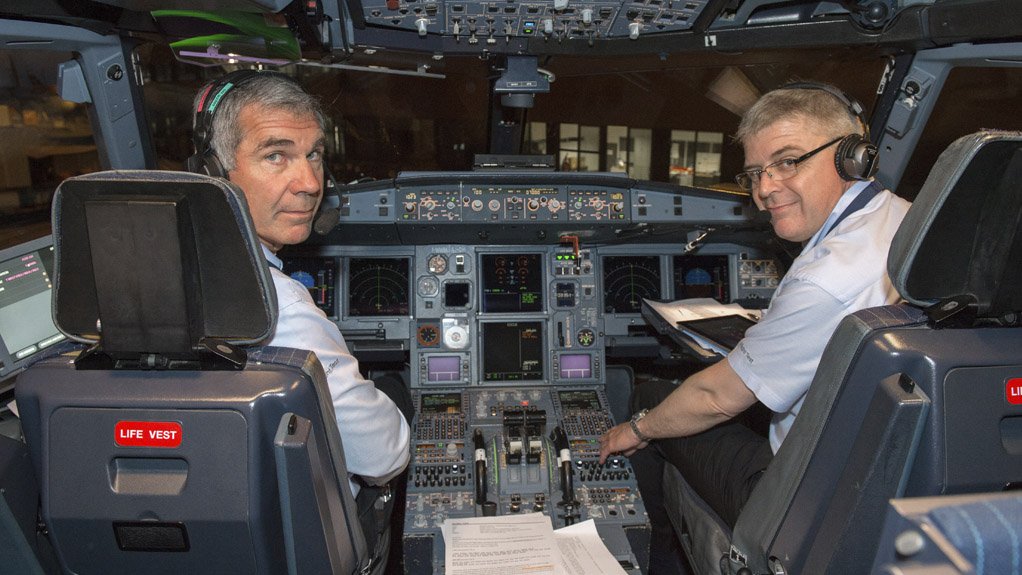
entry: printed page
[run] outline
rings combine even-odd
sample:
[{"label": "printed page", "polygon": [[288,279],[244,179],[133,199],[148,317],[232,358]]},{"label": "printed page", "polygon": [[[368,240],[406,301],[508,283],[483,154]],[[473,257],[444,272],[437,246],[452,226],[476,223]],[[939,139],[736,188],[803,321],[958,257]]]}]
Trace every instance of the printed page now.
[{"label": "printed page", "polygon": [[442,528],[445,544],[446,575],[557,575],[560,555],[554,543],[554,534],[549,518],[541,513],[530,514],[452,519],[445,521]]},{"label": "printed page", "polygon": [[625,571],[606,547],[599,535],[594,520],[589,520],[554,531],[555,541],[561,556],[561,563],[559,573],[566,575],[625,575]]}]

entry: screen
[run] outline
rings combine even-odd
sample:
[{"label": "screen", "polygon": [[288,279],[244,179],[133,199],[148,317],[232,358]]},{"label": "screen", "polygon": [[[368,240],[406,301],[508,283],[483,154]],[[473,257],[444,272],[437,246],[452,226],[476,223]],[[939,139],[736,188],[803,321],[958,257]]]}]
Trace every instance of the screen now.
[{"label": "screen", "polygon": [[688,321],[678,322],[679,327],[689,330],[729,350],[734,349],[744,336],[747,329],[757,323],[742,315],[728,315],[726,316],[712,317]]},{"label": "screen", "polygon": [[5,375],[20,367],[34,354],[65,339],[52,322],[51,301],[53,261],[53,249],[47,238],[4,252],[5,258],[0,263],[0,337],[6,353],[0,360],[0,374]]},{"label": "screen", "polygon": [[331,257],[282,257],[283,267],[283,272],[306,287],[316,306],[325,312],[328,317],[337,317],[336,300],[336,294],[338,259]]},{"label": "screen", "polygon": [[559,365],[560,379],[586,379],[592,377],[592,356],[589,354],[562,354],[559,359]]},{"label": "screen", "polygon": [[482,254],[481,259],[482,281],[482,311],[490,313],[543,311],[543,294],[542,259],[540,254]]},{"label": "screen", "polygon": [[558,392],[558,397],[563,410],[599,410],[601,407],[596,391],[592,390],[565,390]]},{"label": "screen", "polygon": [[450,413],[455,414],[461,412],[461,394],[456,392],[449,393],[439,393],[425,394],[421,396],[421,405],[420,412],[424,414],[439,414]]},{"label": "screen", "polygon": [[483,355],[483,381],[523,381],[543,379],[543,352],[542,322],[534,322],[490,322],[481,324]]},{"label": "screen", "polygon": [[444,284],[444,298],[443,302],[445,307],[450,308],[463,308],[468,306],[470,302],[470,284],[463,282],[448,282]]},{"label": "screen", "polygon": [[461,358],[458,356],[427,356],[427,381],[432,382],[450,382],[461,381]]},{"label": "screen", "polygon": [[660,269],[659,256],[608,256],[603,258],[604,312],[609,313],[640,313],[643,299],[661,300]]},{"label": "screen", "polygon": [[702,298],[712,298],[722,303],[730,303],[729,278],[729,263],[727,255],[691,255],[689,256],[674,256],[674,273],[675,299]]},{"label": "screen", "polygon": [[350,258],[348,268],[348,313],[352,316],[409,316],[410,301],[409,260],[405,258]]}]

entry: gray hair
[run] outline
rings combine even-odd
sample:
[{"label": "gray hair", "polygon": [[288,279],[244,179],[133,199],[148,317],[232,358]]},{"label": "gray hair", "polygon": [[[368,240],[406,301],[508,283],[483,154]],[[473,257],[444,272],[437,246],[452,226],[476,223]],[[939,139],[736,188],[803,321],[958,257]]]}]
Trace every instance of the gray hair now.
[{"label": "gray hair", "polygon": [[[284,111],[296,116],[314,115],[321,130],[326,131],[326,117],[319,99],[307,93],[296,81],[281,73],[260,73],[254,77],[244,80],[227,92],[215,109],[209,129],[212,135],[209,141],[210,147],[226,171],[235,169],[237,148],[243,138],[239,120],[241,112],[247,105],[256,104],[270,110]],[[193,102],[193,112],[198,109],[208,87],[218,81],[214,80],[205,85],[200,89]]]},{"label": "gray hair", "polygon": [[835,138],[839,136],[851,134],[864,134],[866,128],[844,102],[834,95],[822,89],[812,88],[779,88],[765,94],[744,114],[734,138],[742,145],[751,137],[781,120],[801,118],[823,135]]}]

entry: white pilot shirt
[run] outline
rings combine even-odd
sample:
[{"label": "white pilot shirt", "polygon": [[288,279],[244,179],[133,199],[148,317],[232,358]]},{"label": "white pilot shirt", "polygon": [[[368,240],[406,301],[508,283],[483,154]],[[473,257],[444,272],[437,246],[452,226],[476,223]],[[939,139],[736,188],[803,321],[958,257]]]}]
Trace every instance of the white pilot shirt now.
[{"label": "white pilot shirt", "polygon": [[[338,328],[314,303],[306,287],[283,273],[281,260],[266,247],[262,246],[266,258],[272,265],[270,270],[277,296],[279,314],[275,332],[266,345],[309,350],[314,352],[324,368],[342,440],[344,454],[349,474],[357,474],[370,484],[383,484],[404,469],[410,458],[409,444],[410,430],[406,420],[394,403],[359,373],[357,360],[350,353]],[[357,494],[360,487],[349,478],[353,494]]]},{"label": "white pilot shirt", "polygon": [[748,329],[743,339],[727,357],[731,366],[760,401],[774,412],[769,432],[770,447],[776,453],[798,414],[816,371],[825,347],[843,317],[861,309],[896,303],[900,299],[887,274],[887,257],[891,241],[909,207],[910,203],[886,190],[879,193],[860,209],[846,217],[833,230],[829,229],[845,209],[867,186],[869,182],[857,182],[841,197],[825,223],[808,242],[780,283],[769,306],[758,324]]}]

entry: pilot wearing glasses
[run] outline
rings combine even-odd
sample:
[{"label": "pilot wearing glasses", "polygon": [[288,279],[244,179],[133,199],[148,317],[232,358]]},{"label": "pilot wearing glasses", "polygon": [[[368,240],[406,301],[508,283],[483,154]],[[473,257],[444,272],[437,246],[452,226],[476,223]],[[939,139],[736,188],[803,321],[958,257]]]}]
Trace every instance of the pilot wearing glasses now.
[{"label": "pilot wearing glasses", "polygon": [[[878,150],[870,142],[859,104],[830,85],[800,82],[767,93],[745,113],[735,137],[744,148],[745,167],[735,180],[750,192],[757,207],[767,212],[776,235],[804,246],[782,280],[761,320],[724,360],[699,371],[677,386],[663,380],[639,384],[632,396],[633,419],[609,430],[601,439],[601,461],[614,452],[630,456],[653,527],[650,572],[654,574],[681,573],[675,539],[663,503],[662,473],[666,461],[676,466],[695,491],[733,528],[744,503],[797,417],[828,340],[844,316],[861,309],[895,303],[899,298],[885,270],[890,243],[910,204],[873,182]],[[773,412],[767,438],[734,419],[758,400]]]}]

